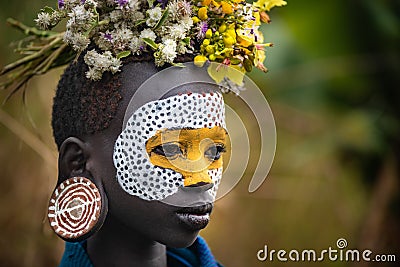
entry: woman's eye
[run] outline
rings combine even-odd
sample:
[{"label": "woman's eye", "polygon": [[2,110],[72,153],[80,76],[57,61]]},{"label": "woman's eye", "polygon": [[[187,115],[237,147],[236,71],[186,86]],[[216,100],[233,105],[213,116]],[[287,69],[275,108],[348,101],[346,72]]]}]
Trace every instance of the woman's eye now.
[{"label": "woman's eye", "polygon": [[152,151],[153,152],[159,155],[167,157],[173,157],[183,153],[181,149],[180,149],[179,145],[175,144],[163,144],[154,148]]},{"label": "woman's eye", "polygon": [[206,157],[213,161],[217,160],[221,157],[222,153],[226,151],[225,148],[226,147],[222,144],[216,144],[207,149],[204,154],[205,154]]}]

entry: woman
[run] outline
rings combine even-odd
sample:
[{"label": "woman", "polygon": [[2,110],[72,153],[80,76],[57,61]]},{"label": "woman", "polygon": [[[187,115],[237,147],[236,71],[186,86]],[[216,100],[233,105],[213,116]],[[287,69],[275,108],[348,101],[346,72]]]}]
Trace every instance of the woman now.
[{"label": "woman", "polygon": [[[223,99],[216,84],[197,79],[201,69],[181,74],[191,68],[175,68],[169,73],[150,78],[161,70],[157,67],[179,64],[179,61],[193,61],[197,65],[215,61],[217,66],[205,71],[218,83],[222,82],[237,93],[243,82],[243,75],[254,67],[264,70],[265,48],[273,45],[264,41],[263,35],[258,29],[262,22],[270,22],[267,12],[273,7],[286,5],[285,1],[260,0],[254,3],[232,0],[157,1],[133,0],[58,0],[58,10],[46,7],[38,15],[36,23],[42,30],[27,27],[17,21],[9,20],[10,24],[20,29],[29,36],[21,45],[25,57],[3,68],[0,75],[9,75],[6,85],[13,88],[12,93],[18,90],[34,75],[46,73],[49,69],[62,65],[70,64],[60,80],[54,101],[52,123],[55,138],[59,151],[59,167],[58,182],[49,203],[48,217],[53,230],[68,243],[60,266],[219,266],[204,241],[196,235],[207,225],[222,172],[222,154],[225,150],[226,135]],[[64,19],[67,20],[65,33],[49,31]],[[77,56],[79,60],[71,62]]]},{"label": "woman", "polygon": [[[221,174],[210,174],[222,167],[222,154],[225,144],[225,136],[222,99],[217,86],[198,82],[176,87],[165,94],[158,102],[169,102],[165,109],[170,108],[172,114],[165,114],[164,121],[181,117],[177,109],[173,110],[173,99],[177,97],[190,98],[198,109],[190,110],[188,105],[180,103],[186,119],[202,115],[198,128],[187,127],[188,123],[195,124],[197,121],[172,123],[169,128],[162,125],[155,132],[160,133],[160,129],[181,129],[178,137],[168,140],[167,132],[161,145],[156,142],[148,153],[149,161],[155,157],[164,157],[171,166],[158,166],[154,169],[145,169],[150,162],[133,159],[132,172],[127,172],[126,183],[133,179],[137,178],[142,187],[133,189],[128,187],[117,172],[127,166],[113,159],[113,155],[117,158],[118,144],[123,143],[123,128],[125,112],[135,92],[146,80],[159,71],[152,62],[142,60],[125,64],[122,71],[117,75],[105,75],[100,82],[91,82],[84,77],[86,65],[81,61],[68,67],[60,81],[54,101],[52,125],[54,130],[54,136],[59,149],[59,170],[58,185],[50,203],[49,217],[54,229],[67,228],[73,223],[86,224],[85,220],[78,216],[71,219],[71,214],[78,209],[82,216],[88,207],[82,206],[85,196],[72,193],[66,201],[62,197],[72,189],[63,186],[65,194],[60,186],[71,177],[84,177],[93,183],[99,191],[102,204],[95,224],[85,234],[71,237],[60,230],[56,231],[60,236],[69,241],[60,266],[153,266],[218,266],[202,238],[197,237],[199,231],[207,225],[212,208],[212,202],[215,196],[215,190]],[[167,189],[172,188],[177,190],[146,196],[146,192],[164,185]],[[171,183],[164,177],[163,170],[168,170],[178,178]],[[209,99],[219,101],[220,105],[213,106],[212,111],[199,109],[203,102],[205,107],[214,102]],[[185,159],[192,158],[183,166],[174,166],[174,157]],[[208,140],[213,140],[204,147],[199,144],[191,150],[188,146]],[[143,124],[147,129],[153,127],[152,120],[146,117]],[[135,144],[143,148],[154,140],[150,138],[141,144]],[[141,109],[153,101],[142,99]],[[163,113],[163,109],[151,113],[154,117]],[[136,146],[130,145],[136,152],[131,152],[130,156],[138,153]],[[216,116],[222,117],[216,122],[211,119]],[[156,90],[145,97],[151,99]],[[149,164],[157,166],[157,158]],[[183,187],[179,181],[179,176],[183,177]],[[65,204],[70,209],[65,212]],[[143,134],[134,139],[140,140]],[[82,239],[83,242],[71,243]],[[163,180],[156,184],[156,179]],[[188,247],[188,249],[171,249]],[[155,180],[151,187],[151,179]],[[138,169],[146,170],[141,173]]]}]

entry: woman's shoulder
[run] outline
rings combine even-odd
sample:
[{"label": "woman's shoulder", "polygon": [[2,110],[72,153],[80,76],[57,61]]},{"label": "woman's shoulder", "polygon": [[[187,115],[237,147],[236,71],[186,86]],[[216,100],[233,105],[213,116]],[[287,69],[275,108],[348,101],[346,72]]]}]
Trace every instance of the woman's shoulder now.
[{"label": "woman's shoulder", "polygon": [[[216,260],[206,242],[200,235],[191,246],[187,248],[167,248],[167,261],[168,267],[223,267]],[[85,245],[86,245],[85,241],[73,243],[67,241],[65,245],[65,250],[61,261],[59,267],[93,267],[93,266],[86,252]]]}]

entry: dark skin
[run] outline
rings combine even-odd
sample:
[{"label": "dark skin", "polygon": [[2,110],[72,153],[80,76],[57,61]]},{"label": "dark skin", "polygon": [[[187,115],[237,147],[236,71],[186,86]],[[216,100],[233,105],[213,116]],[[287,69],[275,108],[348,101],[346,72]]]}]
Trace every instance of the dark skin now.
[{"label": "dark skin", "polygon": [[[146,201],[125,192],[118,183],[116,177],[116,170],[113,164],[113,150],[115,141],[121,132],[122,128],[124,113],[131,97],[139,85],[152,75],[157,72],[152,63],[143,62],[143,63],[128,64],[121,74],[121,94],[123,98],[118,110],[109,127],[101,132],[86,136],[72,137],[65,140],[60,148],[59,159],[59,183],[68,178],[78,176],[83,176],[88,178],[96,184],[105,199],[108,199],[108,214],[100,230],[87,239],[87,252],[95,267],[110,266],[124,266],[163,267],[167,266],[166,251],[166,246],[173,247],[186,247],[191,245],[195,240],[200,229],[190,229],[177,218],[176,213],[180,208],[157,201]],[[172,94],[187,92],[187,88],[182,88]]]}]

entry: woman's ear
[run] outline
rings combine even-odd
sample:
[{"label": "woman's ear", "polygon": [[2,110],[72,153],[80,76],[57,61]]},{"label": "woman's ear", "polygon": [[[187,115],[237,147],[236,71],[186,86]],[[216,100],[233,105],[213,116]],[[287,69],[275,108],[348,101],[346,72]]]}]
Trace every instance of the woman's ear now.
[{"label": "woman's ear", "polygon": [[50,199],[48,211],[48,216],[50,224],[55,233],[65,240],[71,242],[81,241],[88,238],[99,230],[104,222],[108,212],[108,200],[103,187],[101,179],[96,179],[87,167],[90,160],[90,146],[86,143],[78,138],[74,137],[68,137],[62,144],[59,151],[59,169],[58,182]]},{"label": "woman's ear", "polygon": [[87,144],[78,138],[74,137],[69,137],[63,142],[60,148],[59,153],[58,166],[59,164],[58,184],[67,179],[72,177],[83,176],[88,178],[91,176],[86,167],[86,163],[89,157],[89,153]]}]

